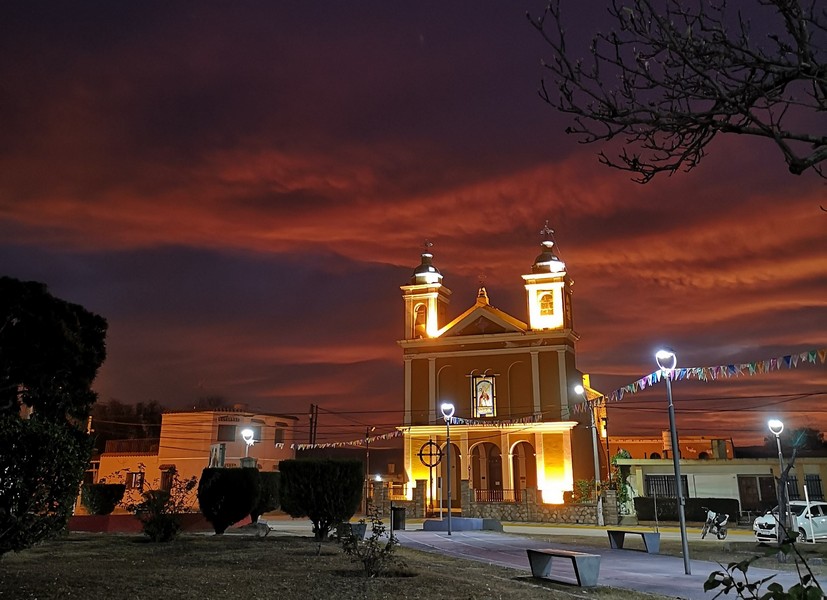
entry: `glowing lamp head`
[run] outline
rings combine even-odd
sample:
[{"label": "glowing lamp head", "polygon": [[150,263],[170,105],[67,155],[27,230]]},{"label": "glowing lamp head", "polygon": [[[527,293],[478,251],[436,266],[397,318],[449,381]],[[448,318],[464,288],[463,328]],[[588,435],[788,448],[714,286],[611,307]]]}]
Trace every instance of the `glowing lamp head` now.
[{"label": "glowing lamp head", "polygon": [[779,436],[783,432],[784,426],[783,422],[777,419],[772,419],[768,421],[768,425],[769,429],[775,436]]},{"label": "glowing lamp head", "polygon": [[254,432],[251,428],[246,428],[241,431],[241,436],[245,443],[249,446],[253,445],[254,441]]},{"label": "glowing lamp head", "polygon": [[655,357],[658,367],[663,371],[671,371],[675,369],[677,364],[677,358],[675,352],[667,347],[656,351]]},{"label": "glowing lamp head", "polygon": [[455,406],[451,403],[442,403],[440,407],[443,416],[446,421],[450,420],[453,416],[455,411]]},{"label": "glowing lamp head", "polygon": [[582,385],[578,384],[574,386],[574,390],[576,394],[580,395],[584,395],[585,389]]}]

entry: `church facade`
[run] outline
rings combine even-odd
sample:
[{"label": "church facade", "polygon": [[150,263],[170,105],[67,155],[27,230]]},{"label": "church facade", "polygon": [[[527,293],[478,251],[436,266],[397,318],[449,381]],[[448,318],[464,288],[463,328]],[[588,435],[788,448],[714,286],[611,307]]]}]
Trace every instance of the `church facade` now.
[{"label": "church facade", "polygon": [[[446,315],[451,294],[429,251],[424,252],[408,284],[401,286],[405,313],[405,337],[398,342],[403,352],[404,370],[404,461],[410,497],[414,485],[425,485],[424,498],[432,510],[446,505],[449,486],[454,510],[460,507],[461,482],[466,479],[476,501],[519,502],[524,489],[534,488],[545,503],[562,503],[564,492],[573,490],[575,480],[595,478],[589,410],[580,405],[584,399],[573,390],[578,383],[585,386],[590,397],[598,394],[588,388],[588,378],[577,370],[575,344],[578,338],[572,324],[571,281],[546,228],[540,252],[523,278],[528,314],[527,323],[490,305],[486,288],[480,287],[474,305],[449,322]],[[441,406],[447,403],[455,407],[449,430]]]}]

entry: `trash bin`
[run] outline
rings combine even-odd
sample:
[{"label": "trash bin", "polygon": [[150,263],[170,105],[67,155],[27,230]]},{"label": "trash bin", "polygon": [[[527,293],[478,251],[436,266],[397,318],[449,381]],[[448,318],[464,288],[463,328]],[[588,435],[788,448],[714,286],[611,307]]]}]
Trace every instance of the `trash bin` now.
[{"label": "trash bin", "polygon": [[405,520],[406,518],[406,509],[403,507],[391,507],[392,530],[405,530],[406,526]]}]

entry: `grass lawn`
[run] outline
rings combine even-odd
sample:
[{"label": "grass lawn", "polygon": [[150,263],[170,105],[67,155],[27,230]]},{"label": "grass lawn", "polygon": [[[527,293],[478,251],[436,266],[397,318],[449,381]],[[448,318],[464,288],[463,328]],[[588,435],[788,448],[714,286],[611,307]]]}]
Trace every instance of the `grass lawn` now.
[{"label": "grass lawn", "polygon": [[0,599],[160,599],[304,600],[395,599],[509,599],[520,600],[590,598],[601,600],[653,600],[654,596],[607,588],[584,589],[532,579],[526,572],[401,548],[397,554],[406,563],[388,576],[372,579],[362,577],[360,566],[352,562],[333,541],[319,545],[308,537],[270,535],[263,538],[240,536],[185,535],[169,544],[151,544],[140,535],[75,533],[0,559]]}]

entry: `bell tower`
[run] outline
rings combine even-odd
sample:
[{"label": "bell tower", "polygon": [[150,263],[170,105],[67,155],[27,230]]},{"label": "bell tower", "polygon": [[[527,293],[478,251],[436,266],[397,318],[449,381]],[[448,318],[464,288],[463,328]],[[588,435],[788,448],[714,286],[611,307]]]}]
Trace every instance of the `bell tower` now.
[{"label": "bell tower", "polygon": [[433,264],[433,255],[430,251],[431,243],[426,241],[425,250],[421,255],[421,264],[414,270],[409,285],[400,286],[405,304],[405,340],[437,337],[440,328],[445,322],[445,313],[451,291],[442,285],[442,274]]},{"label": "bell tower", "polygon": [[548,227],[548,220],[540,233],[545,238],[541,243],[542,252],[536,257],[531,269],[531,273],[523,275],[527,296],[529,320],[529,325],[532,330],[563,330],[572,328],[571,297],[571,281],[567,276],[565,263],[558,258],[555,251],[553,237],[554,231]]}]

